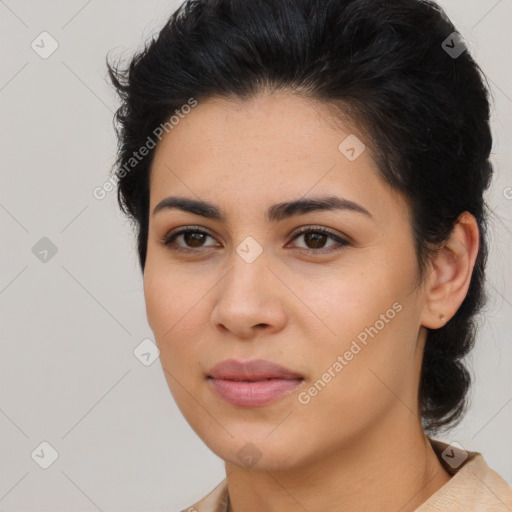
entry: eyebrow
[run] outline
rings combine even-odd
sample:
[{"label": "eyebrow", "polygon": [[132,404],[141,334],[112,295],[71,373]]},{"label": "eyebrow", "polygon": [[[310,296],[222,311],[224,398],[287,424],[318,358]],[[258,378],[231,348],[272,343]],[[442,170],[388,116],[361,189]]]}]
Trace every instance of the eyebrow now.
[{"label": "eyebrow", "polygon": [[[286,202],[278,203],[269,207],[266,213],[266,219],[270,222],[277,222],[290,217],[300,215],[314,211],[327,211],[336,210],[349,211],[359,213],[373,219],[371,213],[361,205],[350,200],[334,196],[323,196],[314,198],[302,199]],[[205,201],[181,197],[171,196],[164,199],[157,204],[153,211],[153,215],[163,210],[173,209],[177,209],[200,216],[221,221],[226,223],[226,216],[223,211],[213,204]]]}]

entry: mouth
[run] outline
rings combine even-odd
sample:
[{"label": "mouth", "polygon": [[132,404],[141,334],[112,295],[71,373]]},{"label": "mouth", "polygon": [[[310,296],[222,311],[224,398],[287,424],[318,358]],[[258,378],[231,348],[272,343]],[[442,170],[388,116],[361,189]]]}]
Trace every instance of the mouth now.
[{"label": "mouth", "polygon": [[285,367],[269,361],[261,359],[242,361],[231,359],[219,363],[210,370],[207,376],[208,383],[216,395],[232,405],[243,407],[255,407],[264,405],[274,401],[279,398],[289,394],[302,384],[305,379],[302,375]]},{"label": "mouth", "polygon": [[217,395],[225,401],[233,405],[241,407],[256,407],[265,405],[293,392],[296,388],[300,386],[304,380],[303,378],[291,379],[293,378],[270,378],[258,380],[241,380],[219,379],[208,377],[208,381],[210,386]]},{"label": "mouth", "polygon": [[274,362],[262,359],[256,359],[245,361],[241,361],[234,359],[229,359],[217,364],[210,369],[207,376],[216,379],[221,379],[237,381],[248,381],[252,382],[257,381],[275,379],[300,379],[304,377],[301,374]]}]

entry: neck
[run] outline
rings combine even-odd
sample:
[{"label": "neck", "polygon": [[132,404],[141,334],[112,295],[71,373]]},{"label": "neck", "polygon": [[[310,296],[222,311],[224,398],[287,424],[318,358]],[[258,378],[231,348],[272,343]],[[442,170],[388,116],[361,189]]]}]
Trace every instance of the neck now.
[{"label": "neck", "polygon": [[226,462],[226,471],[230,502],[229,512],[289,511],[320,510],[327,512],[341,512],[357,510],[378,510],[382,512],[410,512],[416,509],[450,479],[450,475],[444,470],[424,433],[418,420],[404,407],[404,416],[395,419],[392,425],[380,425],[365,435],[345,443],[338,449],[331,449],[328,455],[323,454],[303,466],[283,471],[247,470]]}]

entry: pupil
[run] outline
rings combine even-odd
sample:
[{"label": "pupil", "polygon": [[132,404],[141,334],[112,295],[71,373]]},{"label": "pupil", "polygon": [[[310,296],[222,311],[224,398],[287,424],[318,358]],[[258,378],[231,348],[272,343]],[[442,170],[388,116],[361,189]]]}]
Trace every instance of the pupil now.
[{"label": "pupil", "polygon": [[325,240],[323,239],[327,236],[326,235],[319,233],[307,233],[306,236],[306,241],[309,246],[311,241],[314,247],[312,248],[321,248],[324,244]]},{"label": "pupil", "polygon": [[[188,246],[189,245],[190,245],[194,247],[200,246],[202,241],[205,241],[201,239],[204,238],[204,235],[200,233],[194,232],[190,232],[185,234],[185,240]],[[200,243],[196,244],[193,242],[198,242]]]}]

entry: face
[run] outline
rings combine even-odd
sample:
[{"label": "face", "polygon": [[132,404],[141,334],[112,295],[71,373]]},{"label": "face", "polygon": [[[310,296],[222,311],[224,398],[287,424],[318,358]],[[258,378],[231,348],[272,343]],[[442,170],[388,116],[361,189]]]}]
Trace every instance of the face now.
[{"label": "face", "polygon": [[[160,351],[160,358],[171,393],[187,421],[213,452],[226,461],[242,466],[244,455],[254,456],[260,469],[273,470],[297,467],[347,446],[371,431],[413,417],[403,403],[415,407],[421,359],[419,347],[420,317],[425,300],[419,287],[409,208],[404,199],[380,178],[367,140],[362,153],[353,128],[333,123],[326,105],[282,92],[243,101],[212,99],[199,103],[159,142],[151,170],[149,235],[144,281],[147,318]],[[267,390],[258,395],[253,382],[243,389],[258,396],[244,403],[232,381],[227,386],[236,402],[222,398],[208,376],[213,366],[227,359],[243,361],[265,359],[289,369],[301,377],[293,382],[275,379],[276,389],[287,390],[270,398]],[[169,196],[210,203],[219,211],[188,211],[177,206],[154,208]],[[317,200],[316,207],[276,208],[275,204]],[[339,207],[319,207],[326,197],[339,199]],[[178,234],[186,227],[192,232]]]}]

